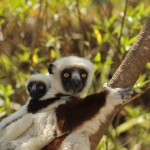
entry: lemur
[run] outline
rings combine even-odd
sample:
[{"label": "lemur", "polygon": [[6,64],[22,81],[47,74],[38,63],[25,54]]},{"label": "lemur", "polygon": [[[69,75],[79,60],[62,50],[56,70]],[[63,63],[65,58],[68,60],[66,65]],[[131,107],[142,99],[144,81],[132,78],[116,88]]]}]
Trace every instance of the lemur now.
[{"label": "lemur", "polygon": [[26,85],[26,89],[28,96],[29,94],[29,98],[28,100],[23,107],[14,113],[4,119],[0,122],[0,132],[3,129],[12,122],[16,120],[24,115],[29,112],[34,113],[32,112],[38,111],[38,107],[36,110],[32,110],[31,107],[33,104],[35,99],[41,100],[46,98],[47,97],[53,97],[55,96],[55,92],[54,95],[50,90],[51,84],[50,77],[46,75],[42,74],[32,74],[28,79]]},{"label": "lemur", "polygon": [[[91,95],[84,97],[80,92],[80,85],[85,85],[83,91],[87,90],[86,86],[91,84],[91,82],[93,71],[92,65],[84,59],[77,57],[72,56],[68,57],[65,57],[59,60],[50,65],[48,70],[51,75],[52,80],[52,84],[55,84],[57,91],[61,90],[65,93],[72,95],[72,100],[65,103],[61,105],[56,108],[57,128],[57,133],[61,134],[63,133],[70,132],[63,137],[65,138],[57,138],[51,143],[42,150],[90,150],[89,136],[95,133],[98,129],[101,124],[101,122],[105,121],[106,117],[113,111],[115,106],[122,104],[126,99],[130,98],[132,93],[130,88],[117,88],[113,89],[106,84],[104,85],[105,89],[104,91]],[[85,66],[90,66],[90,67],[88,72]],[[90,82],[86,82],[86,78],[90,78]],[[72,88],[74,88],[77,90],[72,91]],[[73,79],[74,76],[74,81]]]},{"label": "lemur", "polygon": [[[45,120],[47,119],[49,125],[47,127],[48,129],[52,128],[52,123],[50,125],[50,119],[53,123],[52,119],[50,112],[48,117],[47,118],[47,114],[42,113],[46,111],[56,107],[58,104],[62,104],[63,102],[67,100],[67,99],[66,95],[63,96],[51,88],[51,81],[50,76],[42,74],[34,74],[36,75],[31,75],[27,81],[27,92],[30,97],[26,103],[22,108],[5,119],[0,123],[1,127],[0,136],[0,149],[5,149],[9,148],[7,146],[11,147],[8,143],[13,140],[20,136],[31,127],[34,129],[35,125],[40,119],[38,121],[38,118],[42,118],[46,117]],[[50,133],[52,134],[46,134],[45,136],[53,137],[52,132]],[[57,103],[54,103],[55,101],[60,100],[61,98],[61,101]],[[19,127],[23,125],[22,129]],[[42,135],[42,140],[44,136],[45,135]],[[37,115],[32,115],[32,114],[36,114]],[[42,112],[40,113],[37,112]]]},{"label": "lemur", "polygon": [[[80,92],[81,97],[85,93],[90,86],[92,78],[92,74],[93,68],[92,64],[88,61],[82,58],[82,60],[80,57],[79,62],[76,62],[76,64],[78,63],[82,63],[82,64],[80,68],[74,68],[75,69],[73,74],[72,75],[72,81],[68,84],[71,84],[67,87],[70,88],[68,92],[68,88],[65,93],[63,89],[58,91],[57,90],[57,88],[55,88],[55,86],[52,88],[54,92],[55,91],[56,91],[59,93],[63,93],[61,98],[61,102],[63,97],[64,96],[69,95],[73,95],[78,96]],[[16,149],[28,149],[29,147],[29,145],[31,146],[32,145],[33,146],[33,141],[34,140],[36,145],[38,145],[37,143],[39,143],[35,140],[39,139],[41,138],[32,138],[34,139],[33,140],[27,141],[26,143],[21,145],[23,146],[16,146],[17,144],[19,145],[21,140],[21,142],[25,140],[26,136],[26,134],[25,135],[25,136],[19,138],[19,140],[15,140],[13,143],[14,147],[19,147]],[[37,123],[36,121],[34,128],[31,128],[30,132],[32,133],[32,129],[33,130],[36,128],[38,130],[35,126],[38,126],[39,122]],[[35,113],[34,118],[39,115],[37,114],[36,115]],[[89,75],[89,77],[85,77],[87,76],[88,73]],[[29,137],[29,135],[32,136],[29,134],[27,134]],[[31,110],[33,111],[33,107]],[[84,69],[81,68],[82,66]],[[59,136],[62,134],[57,135]],[[31,142],[32,141],[32,144],[30,144]],[[37,149],[37,146],[36,147],[35,149]],[[54,86],[55,84],[55,83],[53,84]],[[33,150],[33,148],[32,146],[32,150]],[[79,77],[81,76],[82,78]],[[41,143],[40,141],[39,144]],[[56,62],[57,64],[57,61]],[[50,125],[49,126],[50,128]],[[40,132],[40,129],[39,130]]]}]

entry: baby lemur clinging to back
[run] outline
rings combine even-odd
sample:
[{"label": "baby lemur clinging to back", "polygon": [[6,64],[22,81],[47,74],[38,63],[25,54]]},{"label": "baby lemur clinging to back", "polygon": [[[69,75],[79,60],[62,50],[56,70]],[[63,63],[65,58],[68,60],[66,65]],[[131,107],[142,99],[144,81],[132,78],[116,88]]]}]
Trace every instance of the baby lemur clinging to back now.
[{"label": "baby lemur clinging to back", "polygon": [[[21,117],[27,113],[34,113],[38,111],[38,110],[42,108],[42,105],[36,105],[34,104],[39,103],[44,99],[54,97],[56,93],[53,93],[51,90],[51,84],[50,77],[48,75],[40,74],[32,74],[28,79],[26,85],[26,90],[29,96],[29,98],[28,100],[23,107],[22,107],[17,111],[4,119],[0,122],[0,131],[12,122],[16,120]],[[44,102],[45,104],[45,101]]]},{"label": "baby lemur clinging to back", "polygon": [[[30,97],[24,106],[14,113],[3,120],[0,124],[0,149],[7,149],[9,146],[11,149],[11,144],[7,144],[9,143],[13,140],[20,136],[32,126],[33,126],[34,122],[39,122],[40,119],[38,120],[37,118],[41,118],[41,121],[46,116],[48,121],[50,121],[52,117],[48,117],[47,116],[46,114],[42,113],[41,114],[38,112],[44,112],[48,110],[50,110],[54,108],[58,105],[63,103],[67,100],[67,96],[65,94],[64,96],[55,91],[51,88],[51,81],[50,76],[42,74],[33,74],[35,75],[31,75],[27,81],[27,92]],[[54,102],[61,99],[61,101],[56,103]],[[52,136],[49,134],[45,135],[48,136]],[[32,127],[32,128],[34,132],[34,127]],[[36,114],[37,115],[32,115],[32,114]],[[47,126],[50,127],[51,125]],[[32,130],[31,133],[32,135]]]}]

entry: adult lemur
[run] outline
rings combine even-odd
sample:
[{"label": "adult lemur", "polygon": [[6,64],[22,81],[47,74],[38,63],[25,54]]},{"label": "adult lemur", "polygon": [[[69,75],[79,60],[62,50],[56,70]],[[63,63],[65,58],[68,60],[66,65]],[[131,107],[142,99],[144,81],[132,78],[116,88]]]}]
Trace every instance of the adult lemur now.
[{"label": "adult lemur", "polygon": [[[50,111],[52,107],[50,106],[53,105],[57,105],[61,103],[62,103],[63,97],[65,97],[67,95],[83,96],[87,90],[90,86],[92,78],[93,70],[93,65],[88,61],[82,58],[75,57],[73,58],[76,58],[77,62],[74,63],[72,62],[72,65],[75,65],[73,70],[72,74],[70,78],[71,79],[66,87],[70,89],[65,89],[61,88],[60,87],[59,91],[57,90],[58,86],[57,87],[55,83],[51,85],[53,86],[52,87],[51,90],[56,91],[57,91],[57,94],[54,96],[58,95],[61,96],[60,100],[55,103],[51,104],[48,108],[49,108]],[[49,139],[51,135],[52,139],[53,139],[52,132],[53,134],[53,129],[51,132],[50,128],[52,128],[51,125],[51,118],[47,118],[46,119],[45,114],[49,116],[52,114],[53,109],[50,114],[49,112],[46,113],[42,113],[42,117],[40,114],[40,119],[33,124],[35,124],[28,132],[18,139],[17,139],[12,143],[11,148],[16,147],[18,148],[16,149],[27,149],[31,148],[33,150],[34,148],[36,149],[40,148],[39,145],[40,144],[44,142],[44,140],[41,142],[40,140],[42,140],[44,136],[42,135],[45,134],[47,137],[47,141],[49,136]],[[41,131],[41,136],[39,137],[34,138],[30,137],[32,132],[32,130],[36,130],[34,129],[39,130],[40,133]],[[44,133],[42,134],[42,128],[37,129],[37,127],[39,124],[41,128],[41,126],[43,127],[47,125],[49,130],[49,132],[48,130],[49,135],[47,135]],[[44,120],[48,120],[49,122],[42,125],[42,122],[43,121],[38,121],[43,119],[44,122]],[[35,114],[34,116],[34,120],[36,120],[36,119],[39,114]],[[45,101],[43,98],[41,102],[40,100],[39,107],[42,101],[44,102]],[[32,112],[34,111],[34,107],[33,106],[31,110]],[[32,139],[27,141],[27,135],[30,139]],[[36,101],[34,100],[32,104],[34,105]],[[65,59],[70,61],[71,60],[69,58]],[[66,76],[69,74],[65,73],[65,77]],[[57,135],[60,136],[61,134],[61,133]],[[54,123],[52,124],[54,128]],[[35,143],[35,146],[32,144]],[[62,95],[59,93],[63,93]],[[51,139],[48,140],[50,141],[51,141]],[[80,65],[80,67],[77,66]],[[66,98],[65,98],[66,100],[68,99]],[[57,60],[56,63],[57,65]],[[20,123],[19,121],[18,124]],[[40,122],[41,122],[41,125],[40,124]],[[14,126],[16,125],[15,123]],[[22,145],[20,144],[23,143]],[[22,146],[17,146],[20,145]],[[68,69],[70,69],[69,67]],[[52,121],[54,122],[56,121]],[[61,63],[61,60],[60,61]],[[82,67],[84,68],[81,68]],[[50,100],[51,102],[51,99]],[[38,141],[39,140],[39,143]]]},{"label": "adult lemur", "polygon": [[[84,98],[79,97],[80,93],[72,92],[69,87],[75,87],[77,90],[77,84],[80,88],[80,84],[89,84],[91,83],[81,82],[80,79],[86,80],[86,78],[92,78],[92,70],[90,73],[90,70],[87,72],[84,65],[90,65],[82,59],[77,57],[70,56],[72,57],[66,57],[58,60],[49,66],[49,71],[51,75],[52,80],[52,84],[55,84],[55,88],[59,91],[59,89],[63,89],[65,93],[71,92],[72,96],[72,100],[68,101],[64,104],[60,105],[56,110],[57,126],[57,133],[61,134],[64,133],[69,132],[68,136],[65,136],[65,138],[57,139],[46,147],[43,149],[46,150],[89,150],[90,148],[89,136],[97,131],[102,122],[105,121],[106,117],[113,111],[115,106],[122,104],[125,100],[129,98],[132,93],[129,88],[124,89],[118,88],[113,89],[105,84],[105,90],[99,93],[88,96]],[[76,84],[72,84],[73,80],[72,80],[75,75],[77,82],[73,82]],[[63,142],[62,143],[59,148],[59,142]],[[85,85],[85,91],[87,90]],[[79,89],[78,92],[81,90]]]}]

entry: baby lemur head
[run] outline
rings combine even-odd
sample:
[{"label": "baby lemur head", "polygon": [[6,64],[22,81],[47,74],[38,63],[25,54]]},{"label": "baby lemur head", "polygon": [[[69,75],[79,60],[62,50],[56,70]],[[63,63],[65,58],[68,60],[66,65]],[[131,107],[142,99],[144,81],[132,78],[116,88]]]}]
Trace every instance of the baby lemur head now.
[{"label": "baby lemur head", "polygon": [[34,74],[32,75],[28,78],[26,85],[27,91],[27,92],[30,97],[34,99],[40,99],[45,98],[45,96],[49,97],[49,95],[48,94],[51,88],[51,81],[50,76],[43,74]]},{"label": "baby lemur head", "polygon": [[89,61],[83,58],[75,56],[67,56],[69,57],[64,57],[58,60],[57,60],[52,64],[50,64],[48,70],[51,75],[52,83],[52,84],[57,92],[58,91],[61,93],[75,96],[82,97],[83,97],[89,88],[91,84],[94,71],[93,64]]}]

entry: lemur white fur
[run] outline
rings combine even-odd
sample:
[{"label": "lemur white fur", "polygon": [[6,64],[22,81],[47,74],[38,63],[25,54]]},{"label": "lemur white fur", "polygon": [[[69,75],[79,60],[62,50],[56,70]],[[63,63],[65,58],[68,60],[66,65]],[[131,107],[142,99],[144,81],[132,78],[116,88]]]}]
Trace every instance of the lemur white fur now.
[{"label": "lemur white fur", "polygon": [[74,132],[68,135],[62,143],[60,148],[58,149],[61,150],[90,150],[90,148],[89,135],[87,133],[78,131],[74,131]]},{"label": "lemur white fur", "polygon": [[[4,134],[4,136],[0,141],[0,149],[3,150],[9,150],[7,149],[16,150],[39,150],[42,148],[52,140],[55,138],[55,132],[56,126],[55,117],[53,113],[53,111],[49,112],[39,112],[35,114],[27,114],[20,119],[10,125],[11,126],[5,127],[7,128],[11,127],[13,130],[9,130],[11,129],[7,130],[10,131],[9,133],[5,132],[6,136]],[[16,133],[16,130],[17,132],[14,137],[14,129]],[[23,131],[22,128],[21,128],[23,125]],[[18,134],[21,133],[20,135]]]},{"label": "lemur white fur", "polygon": [[[26,84],[26,88],[27,86],[31,81],[38,81],[42,80],[42,82],[44,82],[47,88],[47,93],[40,99],[42,100],[47,98],[54,97],[56,93],[53,92],[52,89],[50,89],[51,84],[49,83],[51,83],[50,78],[49,76],[42,74],[33,74],[35,75],[31,75],[28,79]],[[16,120],[21,117],[27,113],[28,113],[27,111],[27,107],[29,102],[31,98],[32,97],[30,97],[25,104],[26,105],[23,105],[20,109],[4,119],[0,122],[0,132],[3,129],[12,122]],[[26,90],[29,96],[29,91],[26,89]]]},{"label": "lemur white fur", "polygon": [[8,144],[13,140],[15,139],[27,130],[29,129],[29,126],[30,128],[33,122],[32,118],[32,114],[27,114],[25,115],[21,118],[7,126],[2,130],[0,136],[1,136],[0,141],[0,148],[1,150],[4,149],[8,149],[7,144]]}]

